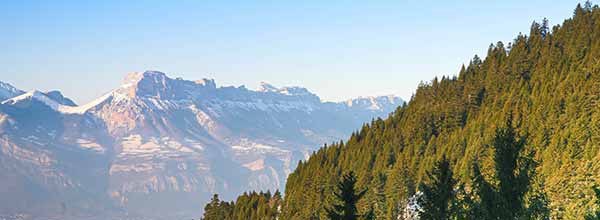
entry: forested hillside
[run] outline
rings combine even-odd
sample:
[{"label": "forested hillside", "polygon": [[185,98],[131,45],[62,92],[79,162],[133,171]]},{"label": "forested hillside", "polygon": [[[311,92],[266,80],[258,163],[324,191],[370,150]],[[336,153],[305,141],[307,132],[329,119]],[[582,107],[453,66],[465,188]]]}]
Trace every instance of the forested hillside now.
[{"label": "forested hillside", "polygon": [[246,193],[238,197],[236,201],[228,202],[220,200],[217,194],[214,195],[210,202],[205,207],[203,220],[222,220],[245,219],[275,220],[279,215],[282,199],[280,192],[276,191],[274,194],[261,192],[259,193],[256,192]]},{"label": "forested hillside", "polygon": [[460,69],[458,76],[437,78],[428,83],[421,84],[409,103],[399,108],[386,119],[376,119],[353,133],[349,140],[328,145],[313,154],[308,161],[300,162],[297,169],[288,177],[280,219],[328,219],[328,211],[337,201],[338,183],[342,177],[351,171],[356,175],[356,190],[366,192],[357,203],[358,213],[368,213],[373,219],[396,219],[402,215],[409,200],[420,189],[419,184],[430,182],[432,170],[443,161],[447,161],[458,186],[468,192],[477,187],[477,176],[481,177],[480,181],[501,193],[506,179],[501,171],[498,138],[507,130],[514,133],[510,143],[521,146],[518,150],[510,153],[511,157],[519,156],[519,160],[513,160],[515,168],[507,172],[511,175],[526,172],[530,185],[515,185],[510,189],[520,195],[514,200],[523,203],[523,207],[533,205],[521,195],[532,197],[534,190],[540,195],[546,194],[553,219],[581,219],[595,207],[594,186],[600,182],[600,9],[588,3],[576,7],[573,17],[554,27],[548,27],[548,22],[533,23],[529,34],[520,34],[508,45],[501,42],[490,45],[487,56],[482,60],[476,55],[468,65]]}]

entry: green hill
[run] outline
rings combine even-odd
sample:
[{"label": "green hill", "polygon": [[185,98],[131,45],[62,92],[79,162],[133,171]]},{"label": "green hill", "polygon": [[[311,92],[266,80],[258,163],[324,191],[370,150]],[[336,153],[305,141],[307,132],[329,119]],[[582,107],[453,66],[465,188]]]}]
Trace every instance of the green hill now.
[{"label": "green hill", "polygon": [[354,133],[349,140],[325,146],[304,162],[288,177],[280,219],[326,219],[326,209],[331,206],[337,183],[342,175],[352,171],[357,175],[356,188],[368,190],[358,204],[359,211],[373,210],[377,219],[396,219],[429,170],[444,157],[448,158],[456,179],[468,187],[473,175],[473,164],[479,165],[486,180],[493,184],[498,181],[494,173],[494,151],[492,145],[497,129],[503,127],[509,119],[517,135],[525,140],[523,152],[530,153],[537,164],[536,180],[548,196],[552,216],[558,219],[580,219],[591,210],[595,202],[592,187],[600,182],[600,9],[587,3],[576,8],[573,17],[554,27],[548,27],[547,21],[532,24],[530,34],[517,36],[509,45],[499,42],[490,46],[485,60],[475,56],[467,66],[462,68],[456,77],[444,77],[421,84],[409,102],[385,119],[374,120]]}]

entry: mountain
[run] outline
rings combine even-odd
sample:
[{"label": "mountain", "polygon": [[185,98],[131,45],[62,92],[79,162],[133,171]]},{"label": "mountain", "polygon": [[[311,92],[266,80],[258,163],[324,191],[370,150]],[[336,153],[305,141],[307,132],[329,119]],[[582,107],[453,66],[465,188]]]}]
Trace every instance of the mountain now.
[{"label": "mountain", "polygon": [[17,96],[23,94],[24,92],[18,89],[11,85],[11,84],[0,81],[0,101]]},{"label": "mountain", "polygon": [[73,107],[77,106],[75,102],[68,98],[63,96],[63,94],[59,91],[50,91],[44,94],[53,100],[54,100],[60,104],[68,106],[73,106]]},{"label": "mountain", "polygon": [[4,214],[25,213],[37,213],[62,214],[69,213],[73,210],[83,210],[90,213],[111,210],[110,199],[105,192],[107,186],[108,170],[113,149],[111,141],[102,123],[89,114],[65,114],[61,111],[68,107],[61,104],[39,91],[31,91],[4,101],[0,106],[0,179],[0,213]]},{"label": "mountain", "polygon": [[[598,209],[592,188],[600,183],[600,76],[600,63],[596,60],[600,53],[600,8],[588,4],[576,7],[573,17],[554,27],[549,27],[546,19],[541,23],[534,22],[528,35],[519,35],[506,47],[501,41],[490,46],[485,60],[476,56],[453,77],[436,78],[419,86],[411,100],[384,120],[376,120],[355,132],[345,142],[324,147],[300,165],[288,178],[280,219],[326,219],[327,212],[336,202],[332,200],[339,180],[343,174],[353,171],[357,175],[356,192],[366,189],[366,193],[357,205],[360,213],[370,212],[378,219],[397,219],[414,200],[414,196],[421,189],[416,185],[444,181],[431,176],[431,171],[437,161],[447,159],[458,182],[459,208],[479,208],[481,212],[465,212],[471,214],[497,213],[507,211],[493,208],[506,197],[515,198],[511,207],[543,210],[548,205],[552,218],[522,218],[527,219],[583,219],[587,212]],[[523,140],[524,148],[519,151],[512,148],[511,142],[498,141],[498,132],[514,130],[518,143]],[[507,146],[505,155],[496,155],[496,145]],[[517,163],[501,166],[496,164],[512,163],[501,159],[520,157]],[[505,184],[517,174],[519,182],[529,184]],[[486,200],[495,192],[505,193],[496,199]],[[472,214],[468,219],[488,219]],[[507,171],[514,173],[502,176],[498,174]],[[455,204],[439,204],[448,208]],[[517,213],[517,209],[506,209]]]},{"label": "mountain", "polygon": [[93,213],[127,213],[131,215],[161,216],[197,216],[202,204],[215,192],[229,199],[246,190],[274,190],[283,188],[287,175],[297,166],[297,161],[305,159],[323,143],[330,143],[348,137],[352,130],[376,117],[385,117],[404,101],[392,96],[355,99],[338,103],[321,101],[318,96],[301,87],[277,87],[264,83],[255,91],[243,87],[218,87],[212,78],[193,81],[169,77],[158,70],[128,74],[120,86],[95,100],[80,106],[56,91],[46,93],[34,90],[5,100],[0,106],[0,136],[4,142],[0,158],[2,169],[10,170],[11,187],[18,189],[4,192],[12,198],[27,195],[30,200],[12,204],[7,201],[0,201],[1,212],[16,213],[34,210],[36,215],[81,215]]}]

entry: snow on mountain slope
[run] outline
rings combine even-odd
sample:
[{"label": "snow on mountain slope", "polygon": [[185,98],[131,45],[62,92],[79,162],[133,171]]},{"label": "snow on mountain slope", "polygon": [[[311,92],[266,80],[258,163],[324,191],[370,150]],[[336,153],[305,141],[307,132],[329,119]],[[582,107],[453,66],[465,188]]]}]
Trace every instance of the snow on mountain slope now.
[{"label": "snow on mountain slope", "polygon": [[44,104],[54,110],[61,113],[68,114],[84,114],[85,110],[75,105],[75,103],[69,99],[64,97],[60,92],[54,91],[47,94],[37,90],[33,90],[28,92],[12,98],[2,101],[2,104],[9,105],[18,105],[21,103],[30,101],[35,100]]},{"label": "snow on mountain slope", "polygon": [[[104,193],[112,199],[114,205],[132,213],[145,213],[151,215],[168,215],[178,213],[185,217],[193,216],[201,205],[215,192],[228,200],[243,191],[283,189],[288,174],[292,171],[299,160],[306,159],[310,153],[323,144],[346,138],[353,130],[375,117],[384,117],[404,102],[395,96],[363,98],[338,103],[321,101],[318,96],[301,87],[286,87],[280,88],[264,83],[255,91],[240,87],[218,87],[212,78],[193,81],[169,77],[158,70],[127,74],[122,84],[112,91],[87,104],[76,106],[61,94],[32,91],[4,101],[0,105],[0,137],[5,136],[11,137],[10,142],[19,147],[25,142],[34,149],[43,150],[44,143],[55,143],[49,146],[63,146],[71,150],[109,157],[106,173],[92,181],[105,183]],[[23,130],[35,130],[38,125],[47,135],[27,133]],[[65,171],[64,176],[79,176]],[[72,159],[64,162],[70,164]]]},{"label": "snow on mountain slope", "polygon": [[[5,189],[0,191],[0,213],[15,212],[25,212],[33,214],[51,215],[60,212],[55,206],[62,203],[70,209],[81,211],[85,210],[90,211],[110,207],[110,198],[104,195],[107,187],[108,169],[112,152],[112,140],[105,131],[103,124],[90,115],[64,114],[56,110],[61,108],[60,104],[40,92],[33,91],[5,101],[0,104],[0,180],[0,188]],[[90,210],[93,204],[98,206]]]},{"label": "snow on mountain slope", "polygon": [[0,101],[7,99],[23,94],[24,92],[18,89],[11,85],[11,84],[0,81]]},{"label": "snow on mountain slope", "polygon": [[299,87],[286,87],[278,88],[270,84],[265,82],[261,82],[259,88],[256,90],[259,92],[272,93],[276,93],[293,96],[310,96],[314,98],[318,98],[316,95],[310,92],[305,88]]},{"label": "snow on mountain slope", "polygon": [[391,95],[386,96],[370,97],[360,97],[353,99],[348,100],[343,103],[350,108],[361,109],[365,109],[377,111],[376,110],[389,112],[393,108],[400,106],[405,102],[398,97]]},{"label": "snow on mountain slope", "polygon": [[71,106],[77,106],[77,104],[72,100],[64,96],[63,95],[60,91],[56,91],[50,91],[45,93],[46,96],[57,102],[62,105]]}]

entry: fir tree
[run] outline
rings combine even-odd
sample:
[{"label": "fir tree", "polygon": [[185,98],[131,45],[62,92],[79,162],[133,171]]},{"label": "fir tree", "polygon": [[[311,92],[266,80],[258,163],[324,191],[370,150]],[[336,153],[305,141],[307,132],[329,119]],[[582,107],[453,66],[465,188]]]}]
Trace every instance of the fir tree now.
[{"label": "fir tree", "polygon": [[360,216],[357,209],[357,205],[358,201],[362,198],[366,191],[367,190],[356,192],[355,185],[357,181],[355,176],[353,172],[349,172],[349,173],[343,176],[342,180],[338,183],[337,188],[338,191],[334,193],[338,203],[332,205],[330,209],[326,209],[327,215],[330,220],[358,220]]},{"label": "fir tree", "polygon": [[218,194],[214,194],[210,202],[205,206],[204,211],[204,220],[221,220],[225,219],[224,212],[221,202],[218,196]]},{"label": "fir tree", "polygon": [[510,119],[506,128],[499,128],[493,141],[494,155],[494,162],[496,178],[498,179],[498,208],[495,212],[500,219],[515,219],[516,215],[522,212],[523,208],[523,198],[528,189],[527,190],[529,180],[525,172],[521,173],[517,172],[518,165],[519,151],[523,148],[524,144],[523,140],[517,139],[512,124]]},{"label": "fir tree", "polygon": [[498,219],[494,215],[498,200],[496,198],[496,194],[492,185],[485,180],[481,172],[478,164],[474,163],[473,168],[473,174],[471,178],[472,188],[473,194],[469,196],[476,198],[472,202],[467,205],[469,219],[488,220]]},{"label": "fir tree", "polygon": [[478,165],[474,163],[472,181],[473,191],[475,192],[478,202],[471,205],[469,213],[477,219],[488,220],[519,219],[537,219],[544,220],[549,219],[548,201],[543,189],[543,184],[539,182],[535,188],[531,187],[532,180],[535,176],[535,164],[530,155],[526,156],[521,156],[525,141],[523,138],[518,138],[512,126],[511,118],[505,127],[496,130],[496,134],[493,141],[494,155],[494,162],[495,176],[497,180],[495,185],[485,180],[481,173]]},{"label": "fir tree", "polygon": [[437,161],[433,169],[428,175],[428,182],[420,184],[419,189],[423,194],[419,200],[419,205],[421,206],[420,219],[425,220],[448,220],[452,214],[451,205],[454,201],[455,197],[454,188],[456,181],[453,177],[453,173],[450,167],[449,161],[444,157],[441,161]]}]

